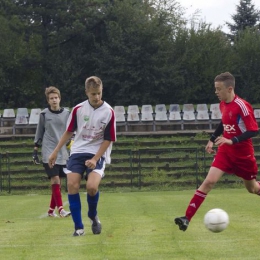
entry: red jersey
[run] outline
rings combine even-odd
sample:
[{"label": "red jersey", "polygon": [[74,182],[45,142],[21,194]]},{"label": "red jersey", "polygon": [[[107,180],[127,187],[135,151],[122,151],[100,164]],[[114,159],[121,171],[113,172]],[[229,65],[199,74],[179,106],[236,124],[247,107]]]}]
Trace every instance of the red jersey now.
[{"label": "red jersey", "polygon": [[[235,95],[235,98],[229,103],[225,103],[224,101],[220,102],[220,110],[222,114],[222,121],[224,130],[223,135],[225,138],[230,139],[236,136],[238,136],[247,131],[258,131],[258,125],[255,118],[252,106],[246,101]],[[218,148],[221,149],[231,149],[233,153],[240,154],[246,154],[249,152],[253,152],[252,138],[245,140],[230,146],[228,145],[223,145]]]}]

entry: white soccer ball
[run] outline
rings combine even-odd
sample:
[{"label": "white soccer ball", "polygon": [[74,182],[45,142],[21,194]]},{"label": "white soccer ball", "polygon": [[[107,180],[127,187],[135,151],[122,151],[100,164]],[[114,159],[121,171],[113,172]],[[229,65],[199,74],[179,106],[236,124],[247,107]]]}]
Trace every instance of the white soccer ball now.
[{"label": "white soccer ball", "polygon": [[229,223],[229,218],[228,214],[224,210],[217,208],[213,209],[212,209],[207,212],[204,217],[204,223],[207,229],[213,232],[217,233],[222,231],[226,229]]}]

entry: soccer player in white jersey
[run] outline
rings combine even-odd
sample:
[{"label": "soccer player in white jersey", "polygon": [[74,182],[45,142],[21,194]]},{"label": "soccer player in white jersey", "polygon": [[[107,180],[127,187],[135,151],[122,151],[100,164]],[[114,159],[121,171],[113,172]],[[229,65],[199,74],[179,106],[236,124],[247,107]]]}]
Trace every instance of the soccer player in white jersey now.
[{"label": "soccer player in white jersey", "polygon": [[85,80],[85,91],[88,98],[87,100],[75,106],[71,112],[70,116],[67,123],[67,130],[65,131],[58,144],[49,157],[49,166],[52,167],[55,163],[58,152],[61,148],[72,136],[75,131],[74,142],[71,147],[71,152],[67,166],[69,173],[67,174],[68,196],[72,218],[74,222],[75,231],[72,236],[79,236],[84,235],[84,227],[81,214],[81,202],[79,193],[80,183],[85,173],[88,209],[88,216],[91,222],[91,226],[93,234],[100,234],[102,229],[97,213],[97,208],[99,197],[99,185],[104,174],[105,167],[106,163],[111,163],[110,155],[112,147],[112,143],[116,141],[116,132],[115,117],[113,109],[109,104],[102,100],[102,95],[103,87],[101,79],[95,76],[91,76]]},{"label": "soccer player in white jersey", "polygon": [[[260,195],[260,184],[256,179],[258,168],[254,153],[254,148],[252,142],[252,138],[258,134],[258,125],[255,119],[252,106],[246,101],[235,94],[235,79],[233,75],[228,72],[226,72],[216,76],[214,81],[215,85],[215,93],[220,101],[220,108],[222,115],[221,122],[208,142],[205,149],[209,154],[215,154],[215,156],[208,173],[205,179],[199,188],[197,189],[188,206],[184,217],[175,218],[175,222],[179,227],[179,229],[184,231],[188,228],[189,223],[217,181],[221,178],[224,173],[230,174],[234,174],[243,180],[245,186],[249,193]],[[216,153],[213,147],[214,143],[218,148]]]}]

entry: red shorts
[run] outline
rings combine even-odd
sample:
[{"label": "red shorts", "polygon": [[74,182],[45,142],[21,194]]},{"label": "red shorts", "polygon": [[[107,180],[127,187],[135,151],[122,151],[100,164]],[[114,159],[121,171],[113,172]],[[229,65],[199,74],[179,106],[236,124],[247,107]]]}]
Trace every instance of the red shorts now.
[{"label": "red shorts", "polygon": [[257,164],[256,159],[252,153],[251,154],[243,155],[237,155],[231,152],[227,149],[226,150],[222,149],[220,150],[222,151],[218,151],[211,165],[212,166],[217,168],[223,171],[228,174],[233,174],[246,180],[251,180],[256,178],[258,172],[258,168]]}]

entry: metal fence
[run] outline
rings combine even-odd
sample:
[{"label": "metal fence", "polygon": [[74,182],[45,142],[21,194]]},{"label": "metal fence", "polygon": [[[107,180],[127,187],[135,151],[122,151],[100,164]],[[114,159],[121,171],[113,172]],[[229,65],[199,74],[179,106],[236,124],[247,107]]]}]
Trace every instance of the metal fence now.
[{"label": "metal fence", "polygon": [[[206,154],[204,148],[174,148],[176,147],[159,149],[149,147],[140,149],[114,149],[112,155],[112,164],[107,166],[105,172],[105,178],[101,181],[100,190],[115,191],[166,190],[197,189],[204,179],[210,166],[213,156]],[[31,192],[50,192],[50,182],[46,175],[42,165],[34,165],[31,160],[27,159],[31,157],[31,154],[25,153],[7,153],[5,154],[0,154],[0,192],[14,193]],[[219,182],[222,184],[228,184],[232,183],[236,185],[241,181],[233,176],[227,175]],[[67,192],[66,185],[66,179],[63,182],[63,190]],[[82,181],[82,188],[85,189],[85,182]]]},{"label": "metal fence", "polygon": [[[101,189],[114,191],[120,189],[130,190],[170,188],[175,188],[188,186],[196,188],[205,174],[206,158],[204,152],[197,148],[175,148],[155,149],[145,148],[132,150],[128,149],[113,151],[113,159],[111,165],[107,165],[104,178],[101,183]],[[25,192],[38,190],[49,190],[49,182],[42,166],[33,164],[28,160],[29,155],[25,153],[7,153],[5,154],[0,154],[0,192],[4,191],[10,193],[26,191]],[[84,181],[81,187],[85,187]],[[66,185],[63,186],[66,192]]]},{"label": "metal fence", "polygon": [[0,192],[5,192],[10,193],[11,191],[11,186],[10,169],[10,159],[8,155],[9,154],[0,154]]}]

